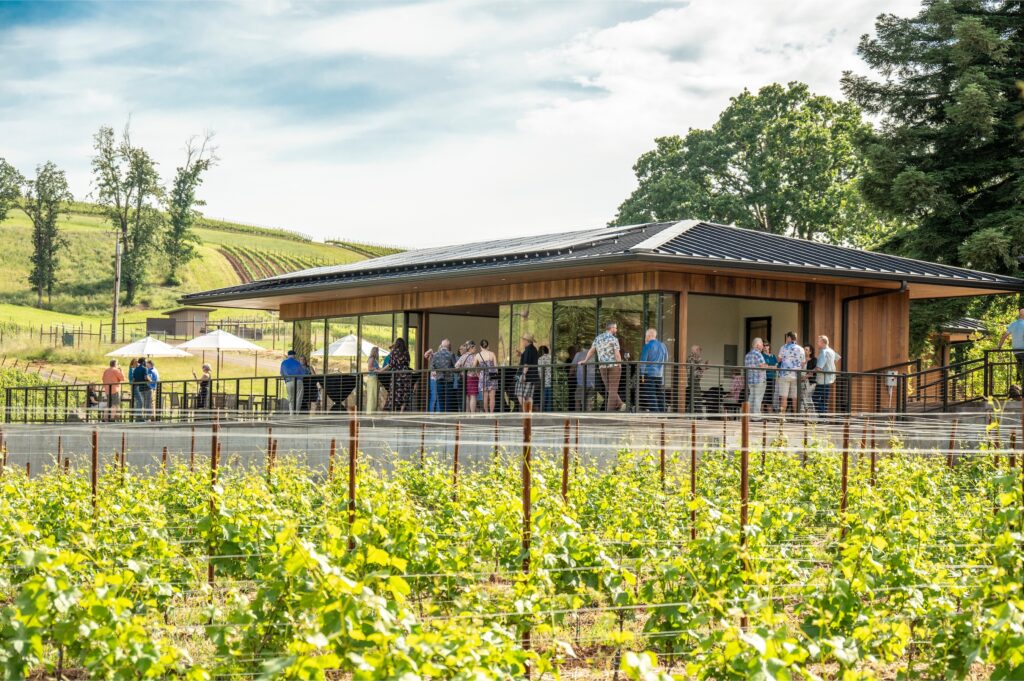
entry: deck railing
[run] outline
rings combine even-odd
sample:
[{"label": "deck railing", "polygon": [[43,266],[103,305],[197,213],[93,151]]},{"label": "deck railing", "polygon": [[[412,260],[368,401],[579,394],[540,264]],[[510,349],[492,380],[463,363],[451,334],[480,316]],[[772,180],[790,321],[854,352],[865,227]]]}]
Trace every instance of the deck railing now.
[{"label": "deck railing", "polygon": [[[684,412],[710,416],[726,416],[739,411],[750,390],[749,380],[765,380],[764,411],[778,411],[781,385],[792,386],[799,412],[903,413],[922,400],[929,405],[951,405],[950,394],[960,401],[967,399],[963,386],[973,386],[975,367],[918,371],[908,364],[903,371],[839,372],[827,376],[804,370],[778,371],[773,379],[771,370],[707,364],[633,362],[541,365],[524,371],[517,366],[482,367],[317,374],[288,378],[278,376],[160,381],[152,391],[127,383],[114,386],[92,384],[7,387],[4,391],[4,420],[10,423],[54,423],[88,421],[197,421],[213,419],[266,420],[310,413],[337,413],[353,409],[365,412],[407,412],[520,411],[531,395],[535,412],[610,411],[621,403],[623,410],[634,412]],[[991,369],[982,383],[1001,386],[1005,373]],[[933,384],[946,386],[930,398]]]}]

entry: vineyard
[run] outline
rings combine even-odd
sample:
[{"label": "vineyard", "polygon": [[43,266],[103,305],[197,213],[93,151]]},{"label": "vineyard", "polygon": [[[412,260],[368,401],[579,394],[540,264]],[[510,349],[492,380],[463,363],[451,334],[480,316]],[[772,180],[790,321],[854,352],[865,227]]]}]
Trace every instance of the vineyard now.
[{"label": "vineyard", "polygon": [[294,254],[267,251],[241,246],[223,245],[219,247],[220,253],[225,257],[243,283],[287,273],[333,263],[322,260],[305,258]]},{"label": "vineyard", "polygon": [[217,428],[189,451],[119,454],[101,450],[64,452],[29,472],[8,463],[2,474],[0,504],[0,674],[5,678],[167,678],[422,679],[546,678],[723,679],[1024,678],[1024,557],[1022,463],[1007,434],[982,428],[971,446],[933,424],[951,443],[949,451],[910,449],[894,423],[811,428],[802,440],[779,428],[756,426],[746,449],[729,447],[683,420],[651,424],[647,443],[579,447],[569,425],[533,425],[526,419],[521,439],[491,443],[489,423],[456,424],[455,441],[487,445],[487,455],[460,459],[459,449],[434,451],[413,435],[403,453],[367,454],[357,443],[375,438],[371,424],[338,435],[325,459],[301,450],[303,438],[274,434],[258,452]]}]

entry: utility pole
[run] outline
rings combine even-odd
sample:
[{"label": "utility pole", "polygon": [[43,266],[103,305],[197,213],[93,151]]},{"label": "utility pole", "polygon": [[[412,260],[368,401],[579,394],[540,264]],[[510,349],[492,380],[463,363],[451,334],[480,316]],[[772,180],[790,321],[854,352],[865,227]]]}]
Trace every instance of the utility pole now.
[{"label": "utility pole", "polygon": [[117,331],[121,276],[121,243],[119,237],[115,237],[115,266],[114,287],[113,310],[111,330],[111,343],[117,343]]}]

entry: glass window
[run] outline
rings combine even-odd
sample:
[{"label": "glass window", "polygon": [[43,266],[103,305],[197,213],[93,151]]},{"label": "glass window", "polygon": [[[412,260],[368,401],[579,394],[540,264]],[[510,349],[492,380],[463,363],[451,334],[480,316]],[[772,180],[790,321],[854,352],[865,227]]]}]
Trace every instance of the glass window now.
[{"label": "glass window", "polygon": [[560,363],[566,363],[571,361],[570,349],[579,350],[589,348],[596,334],[597,324],[597,298],[566,300],[556,302],[554,307],[555,325],[555,340],[554,361]]},{"label": "glass window", "polygon": [[521,351],[520,340],[525,333],[533,334],[535,344],[538,349],[543,345],[551,347],[553,302],[535,302],[530,303],[513,304],[512,309],[512,319],[510,343],[511,349],[511,363],[517,365]]},{"label": "glass window", "polygon": [[350,373],[356,370],[359,360],[359,349],[356,340],[358,336],[358,319],[355,315],[346,317],[332,318],[327,320],[327,343],[325,351],[324,345],[320,345],[317,350],[321,357],[326,356],[325,361],[322,365],[324,373]]},{"label": "glass window", "polygon": [[[292,348],[299,357],[305,356],[308,357],[313,348],[313,324],[311,320],[296,320],[293,324],[293,329]],[[322,320],[318,320],[319,334],[322,335],[323,331],[323,325]]]},{"label": "glass window", "polygon": [[612,321],[616,322],[618,326],[618,335],[623,360],[634,361],[638,360],[642,348],[645,330],[644,325],[644,294],[638,294],[625,296],[601,297],[599,307],[599,328],[603,330],[605,323]]},{"label": "glass window", "polygon": [[[361,315],[360,320],[360,328],[361,340],[365,343],[381,348],[381,361],[383,361],[385,354],[392,344],[395,338],[395,315],[390,313],[380,314]],[[365,363],[365,356],[361,356],[361,363]]]},{"label": "glass window", "polygon": [[657,297],[658,301],[657,326],[659,337],[667,348],[670,361],[678,361],[677,339],[678,333],[678,295],[671,293],[651,294],[651,298]]},{"label": "glass window", "polygon": [[420,354],[418,343],[420,320],[420,314],[416,312],[410,312],[404,315],[407,325],[406,324],[404,335],[410,355],[410,368],[415,369],[419,366]]},{"label": "glass window", "polygon": [[501,305],[499,308],[499,327],[498,340],[496,352],[497,362],[500,364],[509,364],[511,360],[512,347],[511,346],[511,327],[512,305]]}]

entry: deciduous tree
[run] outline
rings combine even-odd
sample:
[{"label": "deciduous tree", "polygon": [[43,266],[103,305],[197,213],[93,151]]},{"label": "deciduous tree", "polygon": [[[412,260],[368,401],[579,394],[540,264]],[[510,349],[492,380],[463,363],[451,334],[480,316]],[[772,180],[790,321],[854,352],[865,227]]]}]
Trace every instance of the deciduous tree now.
[{"label": "deciduous tree", "polygon": [[29,282],[37,291],[37,305],[41,307],[44,292],[50,298],[56,281],[60,250],[67,245],[60,233],[58,222],[61,215],[66,213],[73,198],[64,172],[51,162],[38,166],[35,179],[27,180],[10,164],[0,157],[0,223],[4,220],[12,208],[18,208],[26,214],[32,223],[32,239],[33,249]]},{"label": "deciduous tree", "polygon": [[33,224],[33,245],[32,266],[28,281],[36,288],[38,305],[42,307],[42,297],[45,290],[49,301],[56,279],[60,250],[66,246],[66,241],[60,233],[58,223],[61,214],[67,213],[69,203],[73,200],[64,171],[57,168],[53,162],[47,162],[37,168],[35,179],[27,181],[24,197],[24,210]]},{"label": "deciduous tree", "polygon": [[872,239],[879,228],[879,221],[862,200],[858,185],[862,166],[853,142],[867,128],[856,105],[812,94],[803,83],[771,84],[753,94],[745,90],[733,99],[710,130],[692,129],[684,136],[658,137],[655,149],[642,155],[634,167],[640,185],[620,207],[614,223],[619,225],[650,221],[698,218],[770,232],[837,243],[864,244]]},{"label": "deciduous tree", "polygon": [[168,227],[163,239],[164,249],[169,261],[167,284],[179,284],[179,269],[198,256],[195,247],[199,240],[193,229],[194,223],[201,213],[196,209],[206,203],[196,197],[196,193],[202,182],[204,173],[217,161],[214,148],[210,144],[213,133],[207,133],[199,144],[194,137],[186,142],[186,158],[184,164],[178,167],[167,201]]},{"label": "deciduous tree", "polygon": [[11,208],[16,207],[17,202],[21,195],[21,188],[24,182],[23,176],[11,165],[7,162],[4,158],[0,157],[0,222],[6,219],[7,215]]},{"label": "deciduous tree", "polygon": [[163,219],[156,205],[163,193],[154,161],[145,150],[131,142],[130,125],[126,124],[119,140],[111,127],[101,127],[94,137],[95,156],[92,161],[97,202],[104,207],[108,218],[116,230],[122,246],[122,272],[126,304],[134,304],[138,290],[145,280]]}]

